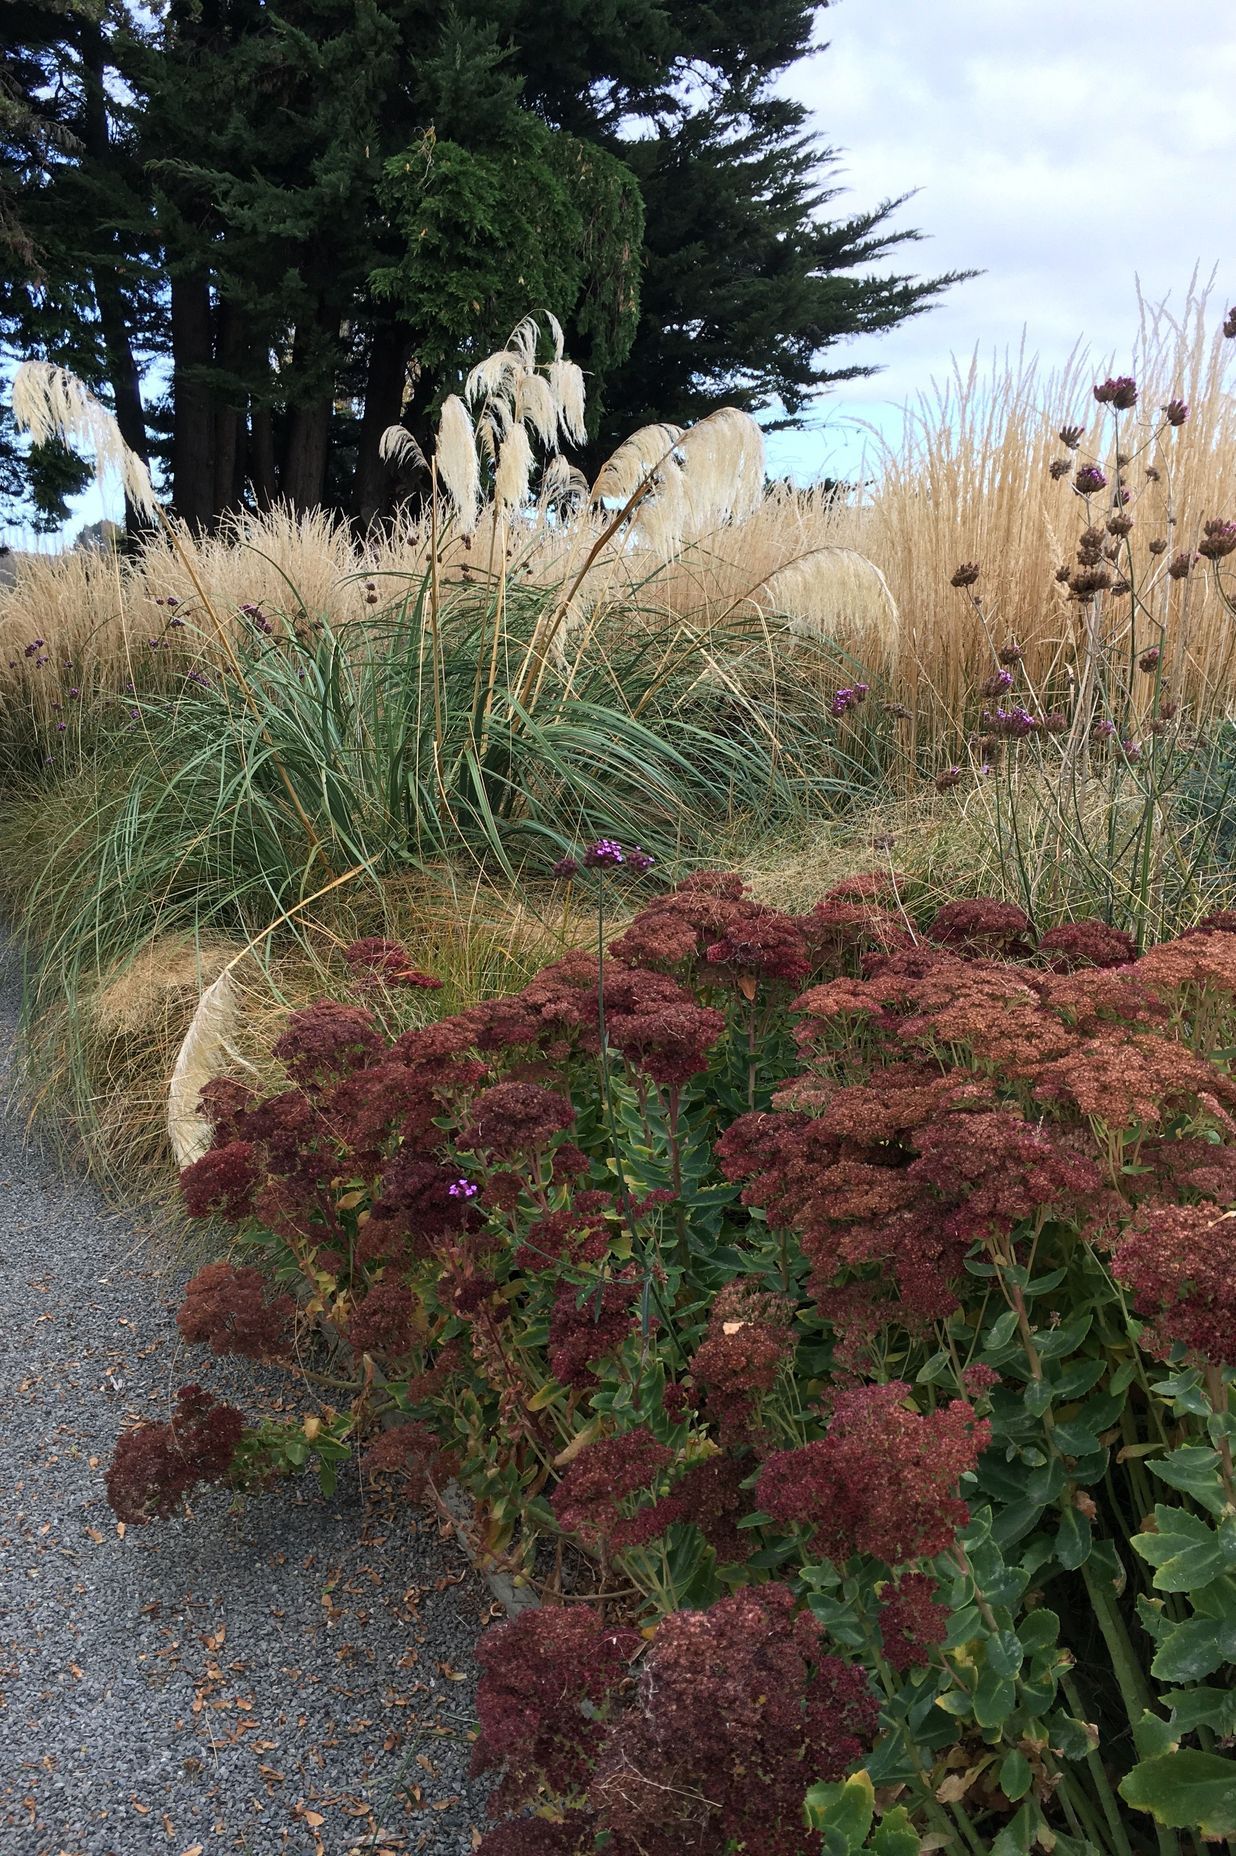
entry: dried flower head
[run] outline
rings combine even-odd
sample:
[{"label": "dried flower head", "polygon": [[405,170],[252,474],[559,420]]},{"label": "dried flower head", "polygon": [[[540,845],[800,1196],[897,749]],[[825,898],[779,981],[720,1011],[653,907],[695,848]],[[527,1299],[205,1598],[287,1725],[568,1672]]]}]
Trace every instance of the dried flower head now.
[{"label": "dried flower head", "polygon": [[1138,392],[1135,380],[1130,375],[1109,378],[1095,385],[1093,390],[1095,401],[1100,404],[1110,404],[1116,412],[1132,409],[1137,402]]},{"label": "dried flower head", "polygon": [[1002,666],[1011,667],[1021,662],[1024,658],[1024,649],[1014,640],[1010,640],[998,653],[998,659]]},{"label": "dried flower head", "polygon": [[1197,557],[1183,550],[1174,556],[1166,571],[1171,578],[1179,580],[1187,577]]},{"label": "dried flower head", "polygon": [[1052,479],[1057,481],[1068,475],[1072,468],[1071,459],[1053,459],[1049,465],[1049,472]]},{"label": "dried flower head", "polygon": [[1058,435],[1061,442],[1070,450],[1076,450],[1079,445],[1086,429],[1082,425],[1065,424],[1059,431]]},{"label": "dried flower head", "polygon": [[1236,522],[1216,519],[1205,522],[1203,529],[1203,538],[1198,544],[1197,553],[1205,559],[1218,560],[1236,551]]},{"label": "dried flower head", "polygon": [[182,1387],[169,1421],[141,1423],[120,1433],[105,1480],[109,1502],[118,1519],[130,1525],[143,1525],[176,1512],[188,1492],[200,1483],[220,1481],[230,1468],[245,1428],[243,1414],[194,1385]]},{"label": "dried flower head", "polygon": [[1156,557],[1166,552],[1168,546],[1168,542],[1161,538],[1154,538],[1149,541],[1148,546],[1148,550],[1151,555]]},{"label": "dried flower head", "polygon": [[1106,525],[1108,532],[1116,537],[1125,537],[1131,532],[1134,525],[1133,518],[1121,512],[1115,512],[1108,519]]},{"label": "dried flower head", "polygon": [[1189,405],[1178,398],[1173,398],[1164,405],[1163,410],[1167,422],[1170,426],[1177,427],[1181,426],[1187,421],[1189,414]]},{"label": "dried flower head", "polygon": [[544,1150],[575,1121],[575,1111],[569,1099],[536,1083],[507,1081],[484,1090],[473,1099],[470,1119],[460,1135],[461,1146],[484,1154],[493,1161],[510,1162],[528,1158]]},{"label": "dried flower head", "polygon": [[1161,648],[1152,646],[1140,654],[1138,659],[1139,669],[1148,674],[1155,672],[1159,667],[1161,660]]},{"label": "dried flower head", "polygon": [[1083,495],[1095,494],[1107,486],[1107,476],[1097,464],[1090,464],[1079,467],[1074,476],[1074,484],[1077,491]]},{"label": "dried flower head", "polygon": [[1113,582],[1113,576],[1109,567],[1103,563],[1095,566],[1080,567],[1071,574],[1069,584],[1072,597],[1080,601],[1090,598],[1111,587]]},{"label": "dried flower head", "polygon": [[963,777],[962,771],[960,767],[953,765],[941,771],[935,778],[934,784],[938,792],[943,793],[960,784]]},{"label": "dried flower head", "polygon": [[973,584],[977,581],[980,575],[980,565],[976,562],[964,562],[956,568],[951,577],[950,584],[955,588],[964,588]]}]

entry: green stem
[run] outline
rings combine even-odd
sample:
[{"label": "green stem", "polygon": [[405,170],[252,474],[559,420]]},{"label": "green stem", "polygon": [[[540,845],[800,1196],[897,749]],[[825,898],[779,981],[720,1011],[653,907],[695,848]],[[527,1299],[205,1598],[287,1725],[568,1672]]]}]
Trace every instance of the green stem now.
[{"label": "green stem", "polygon": [[[1086,1763],[1102,1810],[1112,1834],[1113,1844],[1120,1856],[1134,1856],[1119,1813],[1119,1808],[1113,1795],[1104,1767],[1096,1749],[1091,1749],[1087,1756]],[[1081,1698],[1071,1677],[1064,1675],[1061,1685],[1076,1718],[1084,1722],[1085,1716]]]},{"label": "green stem", "polygon": [[[1151,1697],[1108,1581],[1095,1572],[1092,1562],[1088,1560],[1081,1568],[1088,1597],[1106,1644],[1131,1731],[1137,1727],[1143,1713],[1151,1712]],[[1179,1840],[1156,1825],[1156,1836],[1161,1856],[1179,1856]]]}]

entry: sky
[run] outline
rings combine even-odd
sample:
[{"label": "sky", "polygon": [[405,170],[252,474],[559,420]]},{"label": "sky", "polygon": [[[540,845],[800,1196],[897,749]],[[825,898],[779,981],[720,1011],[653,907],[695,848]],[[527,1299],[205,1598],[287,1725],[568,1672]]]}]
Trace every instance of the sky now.
[{"label": "sky", "polygon": [[842,384],[821,397],[810,431],[771,437],[770,464],[800,478],[851,474],[862,442],[852,422],[867,419],[892,436],[901,424],[895,408],[950,371],[950,357],[1016,350],[1022,339],[1047,368],[1062,364],[1081,338],[1098,358],[1129,366],[1137,324],[1137,281],[1149,301],[1180,305],[1195,266],[1214,280],[1217,314],[1236,298],[1236,109],[1236,12],[1213,0],[852,0],[839,0],[819,17],[818,38],[829,45],[787,75],[783,88],[806,105],[823,138],[840,153],[838,213],[918,190],[893,222],[928,235],[903,249],[896,266],[922,276],[975,267],[985,274],[946,293],[938,307],[882,337],[864,338],[832,353],[884,369],[872,380]]},{"label": "sky", "polygon": [[[823,393],[806,431],[770,436],[769,465],[774,474],[855,476],[860,468],[866,421],[893,439],[901,423],[898,408],[979,348],[984,358],[1025,347],[1050,370],[1084,339],[1097,362],[1128,368],[1137,324],[1137,284],[1150,301],[1181,305],[1193,269],[1216,274],[1213,300],[1220,315],[1236,292],[1236,15],[1214,0],[922,0],[838,0],[820,15],[818,37],[828,45],[787,74],[782,87],[805,104],[820,135],[838,152],[836,213],[850,213],[916,189],[893,223],[925,233],[892,260],[918,276],[976,267],[984,274],[950,290],[937,307],[881,337],[863,338],[831,352],[838,362],[879,365],[880,374]],[[100,511],[92,493],[76,520],[93,521]]]}]

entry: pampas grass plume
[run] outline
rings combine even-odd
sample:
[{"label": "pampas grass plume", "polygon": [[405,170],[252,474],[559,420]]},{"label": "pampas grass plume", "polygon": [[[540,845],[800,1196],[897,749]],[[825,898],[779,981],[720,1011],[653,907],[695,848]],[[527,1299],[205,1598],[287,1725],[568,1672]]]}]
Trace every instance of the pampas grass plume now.
[{"label": "pampas grass plume", "polygon": [[33,359],[22,364],[15,375],[12,394],[12,412],[19,427],[29,432],[36,445],[58,440],[70,447],[93,451],[98,479],[113,475],[120,479],[127,501],[147,516],[156,517],[160,509],[145,464],[125,443],[115,419],[71,372],[46,362]]}]

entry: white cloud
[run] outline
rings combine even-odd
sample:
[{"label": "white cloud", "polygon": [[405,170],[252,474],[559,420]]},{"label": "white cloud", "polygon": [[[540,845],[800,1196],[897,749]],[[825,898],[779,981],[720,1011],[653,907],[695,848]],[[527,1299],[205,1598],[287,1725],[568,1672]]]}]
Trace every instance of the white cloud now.
[{"label": "white cloud", "polygon": [[928,235],[893,256],[898,267],[923,275],[977,266],[986,274],[949,292],[939,307],[881,338],[865,339],[832,351],[832,361],[880,365],[881,374],[822,395],[817,414],[829,431],[772,438],[773,465],[807,475],[829,467],[837,421],[856,415],[892,427],[891,407],[949,371],[951,356],[1018,348],[1021,340],[1050,367],[1060,365],[1081,339],[1100,357],[1129,363],[1137,327],[1136,280],[1148,299],[1181,302],[1195,266],[1206,276],[1217,266],[1216,309],[1236,296],[1236,193],[1227,183],[1236,158],[1236,22],[1210,0],[1099,0],[1084,9],[1062,0],[843,0],[820,16],[828,46],[787,76],[786,89],[807,105],[823,139],[842,153],[839,176],[847,189],[832,209],[841,214],[918,188],[896,220]]}]

